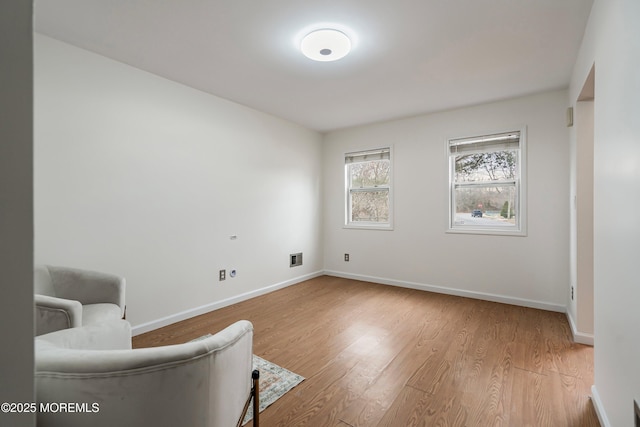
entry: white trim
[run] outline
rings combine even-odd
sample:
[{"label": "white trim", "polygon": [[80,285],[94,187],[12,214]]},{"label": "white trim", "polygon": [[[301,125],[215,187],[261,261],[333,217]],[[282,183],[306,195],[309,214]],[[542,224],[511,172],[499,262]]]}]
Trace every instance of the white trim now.
[{"label": "white trim", "polygon": [[379,225],[377,223],[369,222],[363,222],[359,223],[351,222],[353,223],[343,225],[343,229],[350,229],[373,230],[380,230],[393,231],[394,227],[386,223]]},{"label": "white trim", "polygon": [[187,310],[168,316],[138,325],[132,327],[132,335],[134,336],[225,307],[240,302],[256,297],[324,275],[339,277],[388,285],[437,293],[471,298],[557,312],[566,313],[566,307],[558,304],[488,293],[470,291],[406,281],[328,270],[322,270],[239,295]]},{"label": "white trim", "polygon": [[184,311],[152,321],[148,322],[132,327],[132,335],[134,336],[160,328],[171,324],[203,314],[234,304],[262,295],[323,275],[323,271],[318,271],[282,282],[228,298]]},{"label": "white trim", "polygon": [[454,220],[455,204],[452,184],[454,179],[450,145],[451,141],[478,138],[479,133],[475,136],[470,136],[451,138],[447,138],[445,142],[445,150],[448,180],[447,190],[448,198],[448,217],[445,232],[455,234],[472,234],[495,235],[525,237],[528,235],[527,228],[527,218],[528,200],[527,196],[528,178],[527,168],[528,158],[528,152],[527,148],[528,142],[527,125],[519,125],[507,130],[505,130],[483,133],[488,136],[506,134],[515,132],[519,132],[518,166],[519,170],[519,176],[516,182],[518,205],[517,217],[518,216],[517,226],[511,227],[471,226],[455,225]]},{"label": "white trim", "polygon": [[339,277],[376,283],[406,288],[420,290],[437,293],[464,297],[514,305],[551,311],[565,313],[567,308],[563,305],[540,301],[524,299],[520,298],[488,293],[469,291],[460,289],[444,287],[412,282],[348,273],[335,271],[325,270],[324,274],[331,276]]},{"label": "white trim", "polygon": [[579,332],[573,319],[568,310],[566,316],[568,320],[571,330],[573,337],[574,342],[587,345],[594,346],[594,335],[587,333]]},{"label": "white trim", "polygon": [[608,419],[606,415],[602,401],[596,388],[595,384],[591,386],[592,397],[592,401],[597,415],[601,426],[604,427],[611,427],[611,424]]},{"label": "white trim", "polygon": [[489,228],[488,226],[482,229],[474,228],[461,228],[465,226],[457,225],[458,228],[445,230],[447,234],[466,234],[487,235],[502,236],[527,237],[527,234],[524,232],[517,232],[507,227],[499,228]]},{"label": "white trim", "polygon": [[[344,153],[345,164],[344,171],[344,218],[343,229],[378,230],[393,231],[394,227],[394,162],[394,147],[391,143],[389,146],[383,148],[359,150],[354,152]],[[388,152],[390,165],[389,185],[381,187],[388,191],[389,209],[389,221],[377,223],[376,222],[354,221],[350,220],[351,207],[350,206],[350,179],[348,169],[349,163],[346,163],[346,158],[351,154],[356,155],[360,153],[371,152],[377,151],[384,151]]]}]

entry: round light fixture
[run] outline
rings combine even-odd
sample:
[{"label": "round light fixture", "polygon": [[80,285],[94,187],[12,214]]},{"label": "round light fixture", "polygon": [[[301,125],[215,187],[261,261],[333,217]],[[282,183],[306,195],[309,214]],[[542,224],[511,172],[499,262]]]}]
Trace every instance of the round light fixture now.
[{"label": "round light fixture", "polygon": [[304,55],[313,60],[325,62],[330,61],[334,61],[342,58],[348,54],[351,48],[351,42],[347,35],[340,31],[332,29],[320,29],[307,34],[303,39],[301,45],[301,49]]}]

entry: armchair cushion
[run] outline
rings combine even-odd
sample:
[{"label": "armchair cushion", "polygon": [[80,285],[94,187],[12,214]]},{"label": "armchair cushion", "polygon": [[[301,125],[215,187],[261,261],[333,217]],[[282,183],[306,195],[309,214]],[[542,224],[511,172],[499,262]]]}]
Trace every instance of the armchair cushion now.
[{"label": "armchair cushion", "polygon": [[65,329],[38,336],[35,340],[35,352],[44,357],[36,357],[37,370],[55,369],[59,365],[54,354],[64,354],[66,350],[128,350],[132,349],[131,340],[131,327],[128,321],[122,320],[106,322],[70,329]]},{"label": "armchair cushion", "polygon": [[122,314],[120,309],[117,305],[109,303],[104,303],[100,304],[88,304],[82,306],[82,325],[88,325],[121,318]]}]

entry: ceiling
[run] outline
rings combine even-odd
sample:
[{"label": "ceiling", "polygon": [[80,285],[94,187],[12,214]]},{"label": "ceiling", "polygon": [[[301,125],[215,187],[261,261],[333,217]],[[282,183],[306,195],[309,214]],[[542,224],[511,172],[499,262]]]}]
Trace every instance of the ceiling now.
[{"label": "ceiling", "polygon": [[[280,117],[321,132],[379,121],[450,109],[567,87],[584,31],[593,0],[181,0],[35,0],[35,27],[38,32],[186,85]],[[297,50],[302,37],[311,30],[333,25],[351,36],[355,47],[348,56],[336,62],[313,62]]]}]

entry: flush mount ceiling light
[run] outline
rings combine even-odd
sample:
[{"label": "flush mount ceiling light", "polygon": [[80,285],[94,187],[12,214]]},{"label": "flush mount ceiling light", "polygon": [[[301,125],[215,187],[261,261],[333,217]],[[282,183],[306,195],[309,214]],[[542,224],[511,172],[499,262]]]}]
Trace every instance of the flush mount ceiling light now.
[{"label": "flush mount ceiling light", "polygon": [[303,39],[301,45],[301,50],[305,56],[313,60],[325,62],[330,61],[334,61],[342,58],[348,54],[351,48],[351,42],[345,33],[334,29],[320,29],[307,34]]}]

